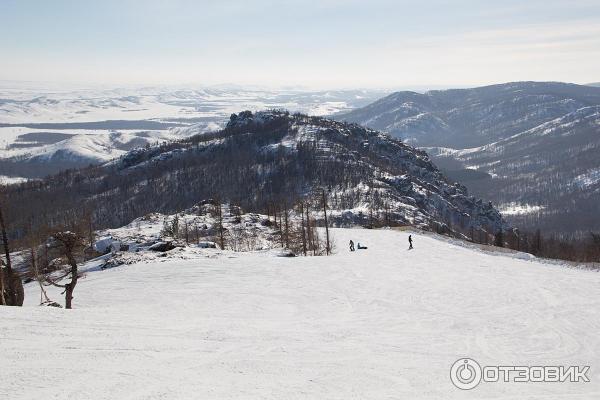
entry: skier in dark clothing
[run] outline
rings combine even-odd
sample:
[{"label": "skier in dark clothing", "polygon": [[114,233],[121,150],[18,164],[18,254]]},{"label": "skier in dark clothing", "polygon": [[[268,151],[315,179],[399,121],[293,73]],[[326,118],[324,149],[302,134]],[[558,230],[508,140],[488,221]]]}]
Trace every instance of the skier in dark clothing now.
[{"label": "skier in dark clothing", "polygon": [[409,235],[408,242],[409,240],[409,250],[412,249],[413,249],[412,235]]},{"label": "skier in dark clothing", "polygon": [[350,251],[355,251],[354,243],[351,239],[349,243]]}]

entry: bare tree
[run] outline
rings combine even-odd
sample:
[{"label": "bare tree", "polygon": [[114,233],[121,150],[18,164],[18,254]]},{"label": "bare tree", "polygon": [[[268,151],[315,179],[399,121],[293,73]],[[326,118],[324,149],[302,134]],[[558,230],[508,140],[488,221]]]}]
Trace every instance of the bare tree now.
[{"label": "bare tree", "polygon": [[46,291],[44,287],[44,279],[42,274],[39,268],[39,263],[38,265],[37,258],[38,258],[36,249],[34,244],[30,244],[30,263],[31,273],[38,283],[40,287],[40,305],[53,303],[49,298]]},{"label": "bare tree", "polygon": [[307,248],[306,233],[304,217],[304,203],[300,201],[300,208],[301,226],[302,246],[302,250],[305,257],[307,254]]},{"label": "bare tree", "polygon": [[307,203],[306,206],[306,222],[307,236],[307,240],[309,245],[312,250],[314,257],[317,253],[317,248],[318,240],[315,241],[316,232],[313,225],[311,224],[309,208],[309,203]]},{"label": "bare tree", "polygon": [[289,222],[289,212],[287,204],[284,204],[284,215],[283,230],[284,234],[285,248],[289,248],[290,247],[289,238],[290,231]]},{"label": "bare tree", "polygon": [[189,227],[188,222],[184,217],[184,232],[186,244],[189,244]]},{"label": "bare tree", "polygon": [[3,212],[2,211],[2,206],[0,203],[0,227],[5,255],[6,260],[6,264],[5,268],[2,267],[2,263],[0,261],[0,287],[1,291],[0,300],[2,305],[17,306],[22,306],[24,299],[24,293],[22,283],[20,277],[13,270],[10,255],[10,249]]},{"label": "bare tree", "polygon": [[325,191],[325,189],[322,189],[322,200],[323,202],[324,220],[326,232],[326,254],[329,255],[331,250],[330,243],[327,214],[327,201]]},{"label": "bare tree", "polygon": [[504,247],[504,235],[502,229],[501,229],[495,234],[494,241],[494,245],[498,247]]},{"label": "bare tree", "polygon": [[4,276],[4,270],[2,264],[2,262],[0,262],[0,305],[4,305],[6,304],[6,300],[4,295],[5,291]]},{"label": "bare tree", "polygon": [[223,219],[222,206],[219,200],[217,200],[214,206],[215,216],[217,220],[217,227],[219,238],[219,244],[222,250],[226,249],[225,248],[225,241],[224,234]]},{"label": "bare tree", "polygon": [[[66,271],[58,278],[46,277],[47,282],[57,287],[64,288],[65,298],[65,308],[71,310],[72,306],[73,293],[79,277],[78,267],[76,259],[76,254],[82,250],[84,246],[84,240],[79,234],[69,231],[60,231],[52,235],[52,246],[62,254],[65,256],[68,264]],[[56,283],[70,275],[70,282],[63,284]]]},{"label": "bare tree", "polygon": [[[91,210],[87,209],[84,214],[83,221],[81,222],[85,224],[86,232],[88,237],[89,245],[92,249],[94,247],[95,235],[93,224],[93,213]],[[138,222],[138,227],[139,225],[139,220]]]}]

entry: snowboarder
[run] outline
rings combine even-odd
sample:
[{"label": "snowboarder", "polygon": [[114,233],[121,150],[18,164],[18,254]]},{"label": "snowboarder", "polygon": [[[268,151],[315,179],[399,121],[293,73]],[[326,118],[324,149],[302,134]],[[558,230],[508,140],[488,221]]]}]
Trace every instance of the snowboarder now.
[{"label": "snowboarder", "polygon": [[409,250],[414,248],[413,247],[412,235],[409,235],[408,239],[409,243]]},{"label": "snowboarder", "polygon": [[365,246],[361,246],[361,245],[359,242],[357,245],[357,249],[367,249],[367,247]]},{"label": "snowboarder", "polygon": [[350,251],[355,251],[354,243],[351,239],[349,243]]}]

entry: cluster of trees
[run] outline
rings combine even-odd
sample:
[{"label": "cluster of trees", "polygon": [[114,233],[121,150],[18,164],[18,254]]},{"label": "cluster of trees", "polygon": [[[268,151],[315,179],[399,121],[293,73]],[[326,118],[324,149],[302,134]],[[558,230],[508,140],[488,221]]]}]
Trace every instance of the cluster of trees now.
[{"label": "cluster of trees", "polygon": [[221,203],[211,200],[202,202],[209,207],[197,207],[198,216],[208,212],[215,218],[215,224],[210,226],[195,219],[191,220],[184,218],[180,218],[179,214],[175,214],[172,218],[165,217],[161,236],[185,240],[186,245],[194,242],[199,243],[203,240],[210,240],[218,243],[221,249],[227,248],[226,243],[226,237],[230,236],[231,242],[236,243],[229,246],[236,251],[242,251],[242,240],[246,251],[254,250],[256,246],[256,232],[251,232],[247,229],[241,226],[241,211],[239,207],[230,205],[229,210],[230,217],[234,219],[236,226],[235,233],[225,228],[224,221],[223,207]]},{"label": "cluster of trees", "polygon": [[499,230],[493,235],[481,230],[472,228],[470,236],[466,236],[468,240],[474,243],[504,247],[514,250],[529,253],[541,258],[557,259],[571,261],[593,263],[600,263],[600,233],[588,232],[584,235],[564,235],[554,234],[544,235],[541,229],[533,231],[520,230],[516,228],[508,230]]},{"label": "cluster of trees", "polygon": [[[327,218],[328,204],[324,189],[298,200],[293,204],[283,203],[271,203],[266,206],[266,219],[260,220],[257,214],[254,220],[262,225],[273,229],[274,235],[268,239],[285,249],[289,249],[295,254],[308,256],[313,255],[327,255],[331,253],[333,246],[333,241],[329,235],[329,222]],[[195,212],[199,215],[209,214],[214,222],[209,224],[188,216],[176,214],[172,217],[165,217],[161,236],[182,240],[187,244],[194,243],[199,243],[206,240],[214,242],[222,249],[229,249],[235,251],[250,251],[260,249],[262,245],[260,228],[253,224],[243,224],[241,207],[235,205],[223,206],[219,201],[213,200],[202,201],[203,206],[195,207]],[[316,229],[320,226],[325,227],[325,234],[322,238]]]},{"label": "cluster of trees", "polygon": [[506,238],[506,246],[513,249],[530,253],[543,258],[559,259],[572,261],[596,263],[600,262],[600,233],[588,232],[584,235],[561,235],[555,234],[543,235],[542,231],[538,229],[532,232],[526,231],[521,231],[514,229]]},{"label": "cluster of trees", "polygon": [[[328,204],[327,198],[324,188],[303,199],[299,199],[291,207],[286,203],[278,204],[270,204],[267,208],[267,215],[269,219],[273,216],[274,220],[274,224],[278,229],[279,237],[282,247],[288,249],[292,250],[294,254],[301,254],[305,256],[329,255],[333,251],[334,243],[329,233]],[[317,229],[318,225],[325,227],[325,238],[321,237]],[[324,217],[318,219],[314,216],[313,211],[317,212]]]}]

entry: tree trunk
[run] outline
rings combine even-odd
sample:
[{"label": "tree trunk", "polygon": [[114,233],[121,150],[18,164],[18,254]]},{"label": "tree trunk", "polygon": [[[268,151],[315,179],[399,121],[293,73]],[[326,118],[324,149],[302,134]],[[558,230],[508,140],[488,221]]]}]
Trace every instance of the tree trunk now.
[{"label": "tree trunk", "polygon": [[287,204],[284,209],[285,211],[284,217],[285,237],[285,248],[289,248],[289,232],[288,215],[288,211]]},{"label": "tree trunk", "polygon": [[2,209],[0,206],[0,226],[6,261],[5,273],[2,280],[3,291],[2,300],[4,305],[22,306],[23,302],[23,289],[21,279],[13,273],[10,255],[10,249]]},{"label": "tree trunk", "polygon": [[30,247],[31,264],[32,270],[39,285],[41,290],[40,295],[40,304],[43,304],[45,300],[45,302],[51,302],[45,290],[42,282],[42,278],[36,260],[37,255],[34,247]]},{"label": "tree trunk", "polygon": [[65,285],[65,309],[71,309],[72,307],[73,292],[77,283],[78,279],[78,270],[76,262],[72,254],[67,254],[67,257],[71,266],[71,282]]},{"label": "tree trunk", "polygon": [[217,205],[218,209],[218,217],[219,227],[220,243],[221,249],[224,250],[225,248],[224,236],[223,229],[223,221],[221,204],[220,203]]},{"label": "tree trunk", "polygon": [[327,209],[327,203],[326,199],[325,190],[323,189],[322,193],[323,201],[324,219],[326,231],[326,254],[329,255],[330,251],[329,230],[328,230]]},{"label": "tree trunk", "polygon": [[94,231],[93,227],[92,216],[91,211],[88,215],[88,238],[90,245],[90,247],[93,251],[94,247]]},{"label": "tree trunk", "polygon": [[6,262],[6,274],[7,272],[9,283],[12,278],[12,266],[10,256],[10,249],[7,235],[5,225],[2,208],[0,206],[0,226],[3,244],[5,254]]},{"label": "tree trunk", "polygon": [[185,239],[187,245],[188,243],[189,245],[189,229],[187,220],[184,219]]},{"label": "tree trunk", "polygon": [[6,305],[6,300],[4,295],[5,291],[4,272],[4,267],[3,269],[2,264],[0,261],[0,305]]},{"label": "tree trunk", "polygon": [[304,256],[307,256],[306,235],[305,225],[304,216],[304,206],[302,202],[300,204],[300,208],[301,224],[302,244],[303,248],[303,252]]},{"label": "tree trunk", "polygon": [[73,296],[72,296],[74,288],[71,283],[67,283],[65,289],[65,308],[68,309],[72,309],[72,302]]}]

